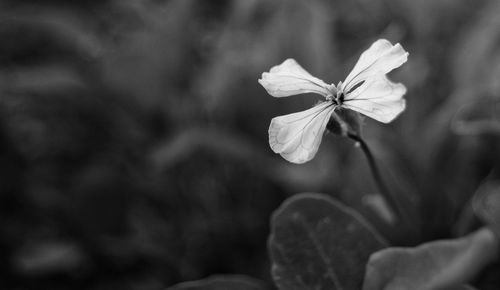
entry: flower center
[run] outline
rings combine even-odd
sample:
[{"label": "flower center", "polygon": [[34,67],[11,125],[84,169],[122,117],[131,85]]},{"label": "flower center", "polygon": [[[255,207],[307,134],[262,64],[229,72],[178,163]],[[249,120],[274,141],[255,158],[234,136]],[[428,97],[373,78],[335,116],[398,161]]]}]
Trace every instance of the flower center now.
[{"label": "flower center", "polygon": [[337,104],[338,105],[342,105],[344,101],[344,93],[342,91],[338,91],[336,97],[335,96],[335,100]]},{"label": "flower center", "polygon": [[337,91],[337,94],[336,92],[335,97],[332,95],[330,95],[326,97],[327,101],[329,101],[333,103],[334,105],[339,106],[343,104],[344,100],[344,93],[341,91]]},{"label": "flower center", "polygon": [[333,103],[333,104],[337,106],[341,106],[343,104],[344,100],[344,93],[339,88],[341,87],[341,83],[339,83],[339,84],[336,88],[332,83],[329,88],[330,93],[327,97],[326,95],[326,100]]}]

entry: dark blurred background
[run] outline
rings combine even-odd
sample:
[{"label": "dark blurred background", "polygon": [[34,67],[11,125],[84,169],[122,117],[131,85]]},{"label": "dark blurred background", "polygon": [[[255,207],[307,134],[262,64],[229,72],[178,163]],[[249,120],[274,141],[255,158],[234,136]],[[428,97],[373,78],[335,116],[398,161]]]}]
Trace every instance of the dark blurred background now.
[{"label": "dark blurred background", "polygon": [[[239,273],[270,281],[266,246],[270,214],[285,198],[302,191],[326,193],[357,209],[396,245],[413,245],[429,240],[454,236],[467,231],[469,216],[464,206],[484,177],[496,177],[500,156],[496,131],[453,130],[465,123],[451,124],[458,111],[477,102],[499,98],[500,56],[500,2],[493,0],[353,0],[236,0],[198,1],[193,0],[23,1],[0,1],[0,289],[161,289],[181,281],[199,279],[216,273]],[[331,135],[325,137],[315,160],[303,165],[293,165],[269,150],[267,131],[271,117],[307,109],[319,99],[313,94],[275,100],[256,82],[262,72],[292,56],[314,75],[334,84],[345,78],[361,53],[379,37],[401,43],[410,53],[409,61],[390,76],[408,87],[407,109],[397,120],[387,126],[365,118],[363,133],[381,166],[393,192],[411,209],[415,235],[402,237],[377,220],[376,188],[362,154],[350,141]],[[482,118],[489,106],[477,113]]]}]

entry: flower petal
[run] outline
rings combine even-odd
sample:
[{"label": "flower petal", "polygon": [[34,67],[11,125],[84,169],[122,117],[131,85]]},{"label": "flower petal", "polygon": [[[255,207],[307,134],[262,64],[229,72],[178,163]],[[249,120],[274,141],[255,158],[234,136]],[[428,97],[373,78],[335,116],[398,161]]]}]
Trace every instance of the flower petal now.
[{"label": "flower petal", "polygon": [[315,155],[318,149],[322,139],[324,130],[335,107],[331,102],[322,102],[314,107],[304,111],[282,116],[276,117],[272,119],[269,129],[269,143],[271,148],[275,153],[279,153],[282,157],[291,162],[296,163],[303,163],[312,159]]},{"label": "flower petal", "polygon": [[327,84],[321,80],[313,76],[304,69],[293,59],[287,59],[282,64],[275,66],[268,72],[263,72],[261,79],[258,80],[261,85],[266,89],[269,94],[275,97],[283,97],[305,93],[316,93],[325,96],[332,95],[332,89],[336,92],[335,87]]},{"label": "flower petal", "polygon": [[406,62],[408,57],[408,52],[406,52],[400,44],[393,45],[388,41],[384,39],[380,39],[373,43],[366,51],[362,53],[358,61],[351,72],[347,77],[342,85],[342,90],[347,93],[357,86],[363,81],[366,81],[371,78],[386,74]]},{"label": "flower petal", "polygon": [[394,83],[387,79],[386,75],[378,75],[367,80],[353,91],[353,92],[347,95],[342,106],[349,109],[356,111],[383,123],[389,123],[401,113],[405,108],[406,102],[402,97],[406,92],[406,87],[400,83]]}]

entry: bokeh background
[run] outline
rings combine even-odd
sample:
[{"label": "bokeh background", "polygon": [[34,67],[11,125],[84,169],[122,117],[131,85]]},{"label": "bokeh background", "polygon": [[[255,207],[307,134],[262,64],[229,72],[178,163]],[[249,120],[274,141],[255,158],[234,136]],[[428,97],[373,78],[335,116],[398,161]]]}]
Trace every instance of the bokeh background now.
[{"label": "bokeh background", "polygon": [[[161,289],[182,281],[198,279],[217,273],[241,273],[271,282],[266,246],[271,212],[286,198],[298,192],[321,192],[333,196],[364,214],[396,245],[415,245],[424,241],[465,234],[476,222],[466,204],[484,178],[496,179],[500,158],[495,99],[500,96],[500,2],[492,0],[352,0],[212,0],[0,1],[0,289]],[[262,72],[292,56],[315,76],[334,83],[344,79],[355,63],[360,53],[380,37],[401,43],[410,53],[409,61],[390,75],[407,86],[407,110],[389,126],[365,118],[362,134],[372,148],[389,185],[411,215],[412,236],[392,231],[376,214],[383,208],[373,195],[377,191],[363,156],[351,141],[330,134],[326,136],[315,159],[303,165],[290,164],[269,149],[267,131],[271,117],[304,110],[319,100],[314,94],[275,100],[256,82]],[[469,118],[482,120],[470,125]]]}]

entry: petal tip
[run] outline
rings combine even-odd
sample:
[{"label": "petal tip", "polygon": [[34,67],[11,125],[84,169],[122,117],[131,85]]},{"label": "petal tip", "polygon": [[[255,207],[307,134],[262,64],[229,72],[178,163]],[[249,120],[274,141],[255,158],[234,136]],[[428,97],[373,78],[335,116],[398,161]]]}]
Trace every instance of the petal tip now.
[{"label": "petal tip", "polygon": [[387,124],[395,120],[401,113],[405,111],[406,107],[406,100],[403,98],[402,97],[399,101],[399,108],[397,108],[398,111],[392,115],[387,116],[378,120],[379,121],[385,124]]}]

